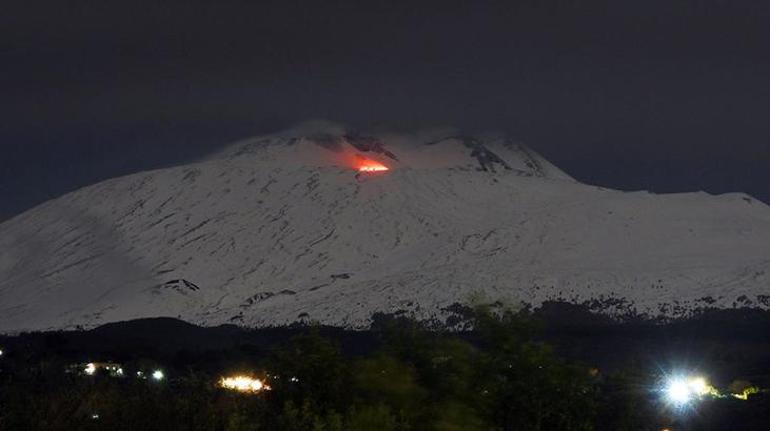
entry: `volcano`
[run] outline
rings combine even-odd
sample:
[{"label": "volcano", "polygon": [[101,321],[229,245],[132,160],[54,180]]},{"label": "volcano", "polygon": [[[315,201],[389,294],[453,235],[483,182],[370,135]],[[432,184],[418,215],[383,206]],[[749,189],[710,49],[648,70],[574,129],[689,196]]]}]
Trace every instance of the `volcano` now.
[{"label": "volcano", "polygon": [[47,202],[0,225],[0,331],[64,329],[146,317],[169,316],[204,325],[231,323],[252,327],[287,325],[302,320],[353,328],[366,328],[374,312],[404,313],[421,318],[445,319],[454,306],[481,301],[538,306],[549,299],[584,304],[609,315],[632,313],[650,317],[678,318],[704,307],[770,307],[770,207],[740,192],[716,196],[700,192],[660,195],[644,192],[622,192],[580,183],[530,149],[500,136],[468,136],[438,131],[409,134],[355,134],[338,127],[305,127],[237,142],[218,153],[194,163],[111,179]]}]

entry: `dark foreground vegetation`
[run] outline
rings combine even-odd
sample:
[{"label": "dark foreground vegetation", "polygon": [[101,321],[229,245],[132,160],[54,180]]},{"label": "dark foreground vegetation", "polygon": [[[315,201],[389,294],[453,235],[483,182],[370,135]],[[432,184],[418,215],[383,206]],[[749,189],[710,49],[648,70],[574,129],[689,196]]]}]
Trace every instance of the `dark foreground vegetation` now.
[{"label": "dark foreground vegetation", "polygon": [[[0,340],[6,351],[0,359],[0,430],[372,430],[716,430],[767,429],[770,425],[770,400],[761,392],[741,401],[730,397],[706,400],[681,410],[664,403],[659,390],[660,377],[673,362],[665,356],[689,356],[682,366],[693,367],[694,357],[704,357],[702,366],[715,366],[724,386],[750,383],[728,381],[770,368],[762,359],[769,354],[764,334],[744,333],[761,329],[765,318],[737,319],[738,330],[726,333],[732,343],[729,348],[706,336],[697,344],[689,342],[690,353],[641,352],[645,349],[689,345],[681,342],[666,343],[680,335],[689,338],[686,326],[669,326],[661,339],[654,328],[632,324],[623,329],[590,319],[545,320],[531,313],[492,313],[479,309],[468,316],[473,332],[451,332],[425,328],[416,321],[379,315],[371,331],[351,332],[315,327],[248,332],[232,327],[202,329],[176,321],[156,319],[74,333],[29,334]],[[217,386],[221,375],[246,374],[262,378],[272,389],[253,394],[234,393]],[[108,360],[121,365],[122,377],[101,371],[85,376],[77,364]],[[725,331],[724,316],[697,322],[692,328]],[[162,369],[167,377],[163,380],[136,378],[136,371]],[[761,383],[762,375],[757,373],[750,384]],[[731,363],[735,376],[728,378]]]}]

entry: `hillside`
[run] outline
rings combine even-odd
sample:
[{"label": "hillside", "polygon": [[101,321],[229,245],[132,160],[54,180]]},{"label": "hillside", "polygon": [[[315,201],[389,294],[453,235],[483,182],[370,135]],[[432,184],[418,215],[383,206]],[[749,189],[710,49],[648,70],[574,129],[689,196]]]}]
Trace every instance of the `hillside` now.
[{"label": "hillside", "polygon": [[[651,316],[681,317],[700,307],[770,306],[770,207],[743,194],[714,196],[703,193],[661,195],[619,192],[579,183],[532,151],[503,138],[454,136],[437,132],[373,137],[326,129],[294,131],[242,141],[207,159],[191,164],[115,178],[65,195],[0,224],[0,332],[85,327],[134,318],[168,316],[207,326],[230,323],[246,326],[282,325],[308,320],[346,327],[365,327],[374,311],[407,312],[422,317],[446,317],[450,305],[481,300],[537,305],[551,298],[586,304],[610,314],[641,313]],[[388,171],[358,172],[372,162]]]}]

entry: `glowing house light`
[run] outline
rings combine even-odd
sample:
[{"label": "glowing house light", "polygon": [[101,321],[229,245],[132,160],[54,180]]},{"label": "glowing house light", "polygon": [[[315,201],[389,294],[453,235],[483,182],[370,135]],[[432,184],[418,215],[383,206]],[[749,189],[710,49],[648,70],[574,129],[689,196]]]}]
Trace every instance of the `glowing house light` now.
[{"label": "glowing house light", "polygon": [[668,400],[675,405],[684,405],[688,403],[692,400],[693,395],[687,382],[681,379],[672,379],[667,385],[665,389],[665,393]]},{"label": "glowing house light", "polygon": [[240,376],[224,377],[219,382],[221,387],[223,388],[240,392],[253,393],[259,392],[265,390],[270,390],[270,387],[264,384],[261,380],[247,376],[239,375]]},{"label": "glowing house light", "polygon": [[714,387],[710,385],[704,377],[696,376],[689,376],[687,377],[673,377],[667,381],[663,391],[668,401],[672,404],[678,406],[684,406],[694,401],[710,395],[713,396],[719,396],[718,392]]},{"label": "glowing house light", "polygon": [[696,377],[689,379],[688,384],[689,390],[695,394],[695,395],[702,396],[706,395],[710,393],[710,387],[706,381],[704,377]]}]

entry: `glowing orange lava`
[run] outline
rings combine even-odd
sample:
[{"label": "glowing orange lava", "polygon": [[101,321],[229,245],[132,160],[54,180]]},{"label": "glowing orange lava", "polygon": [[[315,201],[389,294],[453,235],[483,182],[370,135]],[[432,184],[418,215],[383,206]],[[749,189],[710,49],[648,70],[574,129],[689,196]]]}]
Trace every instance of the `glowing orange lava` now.
[{"label": "glowing orange lava", "polygon": [[376,161],[367,159],[362,159],[358,166],[358,172],[382,172],[390,170],[388,167]]}]

